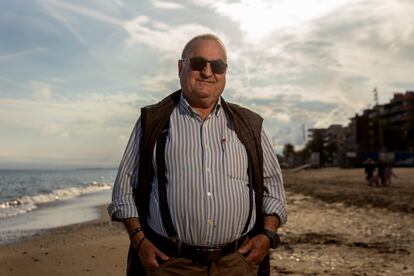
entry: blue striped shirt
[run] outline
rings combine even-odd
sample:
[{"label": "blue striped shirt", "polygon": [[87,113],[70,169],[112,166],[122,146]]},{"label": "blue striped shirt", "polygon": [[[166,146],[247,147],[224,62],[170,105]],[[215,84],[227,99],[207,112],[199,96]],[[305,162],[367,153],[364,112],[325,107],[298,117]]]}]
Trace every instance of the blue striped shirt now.
[{"label": "blue striped shirt", "polygon": [[[203,246],[219,245],[233,241],[241,236],[249,214],[249,188],[248,159],[246,150],[233,129],[232,122],[221,107],[220,100],[208,117],[204,121],[189,105],[181,94],[181,100],[170,116],[170,127],[167,139],[165,152],[167,185],[167,199],[173,222],[179,240],[185,243]],[[134,128],[121,162],[113,190],[112,202],[108,208],[109,215],[118,219],[138,217],[138,212],[133,197],[133,178],[138,177],[136,167],[135,159],[139,154],[139,142],[141,135],[140,119]],[[276,156],[266,135],[262,129],[262,142],[264,162],[264,193],[262,211],[266,214],[277,214],[281,220],[281,225],[286,222],[287,216],[281,171]],[[153,178],[151,191],[149,224],[152,229],[159,234],[168,237],[163,226],[159,209],[159,204],[157,178]],[[255,213],[255,204],[249,226],[249,230],[253,227],[256,218]],[[156,170],[155,155],[156,149],[154,149],[153,162],[154,170]]]}]

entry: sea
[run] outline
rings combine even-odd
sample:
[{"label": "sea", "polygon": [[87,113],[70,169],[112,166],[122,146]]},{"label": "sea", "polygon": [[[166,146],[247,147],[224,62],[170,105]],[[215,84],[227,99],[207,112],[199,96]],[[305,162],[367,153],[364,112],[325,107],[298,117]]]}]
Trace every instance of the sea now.
[{"label": "sea", "polygon": [[110,203],[113,184],[117,173],[116,169],[93,169],[43,170],[0,170],[0,245],[18,241],[30,237],[48,229],[73,224],[80,223],[96,219],[102,215],[99,207]]}]

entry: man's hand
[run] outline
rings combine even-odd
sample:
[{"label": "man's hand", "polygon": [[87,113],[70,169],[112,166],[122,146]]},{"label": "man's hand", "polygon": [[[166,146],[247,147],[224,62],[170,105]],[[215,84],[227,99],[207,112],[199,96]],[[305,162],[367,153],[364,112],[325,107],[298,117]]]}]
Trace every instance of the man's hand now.
[{"label": "man's hand", "polygon": [[[254,264],[258,264],[263,260],[265,256],[269,254],[270,244],[270,240],[267,236],[263,234],[259,234],[248,240],[239,250],[240,253],[243,254],[250,251],[250,252],[246,258],[246,261]],[[276,232],[279,225],[279,218],[275,215],[266,215],[264,218],[264,229],[267,229]]]},{"label": "man's hand", "polygon": [[[138,255],[145,269],[153,269],[159,267],[159,264],[157,260],[157,256],[163,260],[164,261],[170,260],[168,259],[170,258],[154,246],[152,242],[145,238],[141,243],[139,246],[138,251]],[[132,241],[135,247],[136,248],[141,237]]]},{"label": "man's hand", "polygon": [[239,253],[244,254],[247,252],[250,252],[246,258],[246,261],[251,263],[253,264],[257,264],[261,262],[264,258],[265,256],[269,254],[270,245],[270,241],[268,237],[266,235],[260,234],[255,236],[250,239],[239,249]]},{"label": "man's hand", "polygon": [[[143,231],[140,231],[134,235],[131,239],[132,243],[136,249],[139,257],[145,269],[152,268],[157,268],[159,265],[157,260],[157,256],[158,257],[165,261],[169,260],[169,257],[155,247],[148,239],[144,238],[144,234]],[[138,218],[129,218],[122,220],[128,233],[130,233],[135,229],[140,227],[141,225]]]}]

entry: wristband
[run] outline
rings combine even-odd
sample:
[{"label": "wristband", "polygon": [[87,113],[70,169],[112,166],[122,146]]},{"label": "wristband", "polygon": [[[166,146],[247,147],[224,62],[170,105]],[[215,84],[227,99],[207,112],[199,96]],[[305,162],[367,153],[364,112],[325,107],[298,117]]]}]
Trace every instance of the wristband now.
[{"label": "wristband", "polygon": [[138,232],[143,231],[142,227],[140,226],[136,228],[129,233],[129,236],[131,240]]}]

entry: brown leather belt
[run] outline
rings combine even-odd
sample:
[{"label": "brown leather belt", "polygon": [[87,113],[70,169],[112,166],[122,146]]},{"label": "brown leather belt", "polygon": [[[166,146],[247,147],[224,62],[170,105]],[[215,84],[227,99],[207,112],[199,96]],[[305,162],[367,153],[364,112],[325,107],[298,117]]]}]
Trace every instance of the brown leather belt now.
[{"label": "brown leather belt", "polygon": [[243,236],[236,240],[227,244],[220,246],[206,247],[208,246],[195,246],[179,242],[162,236],[158,234],[148,227],[145,230],[145,236],[160,250],[164,253],[170,256],[183,257],[191,260],[195,263],[206,264],[219,261],[222,257],[235,252],[239,249],[245,240],[247,235]]}]

